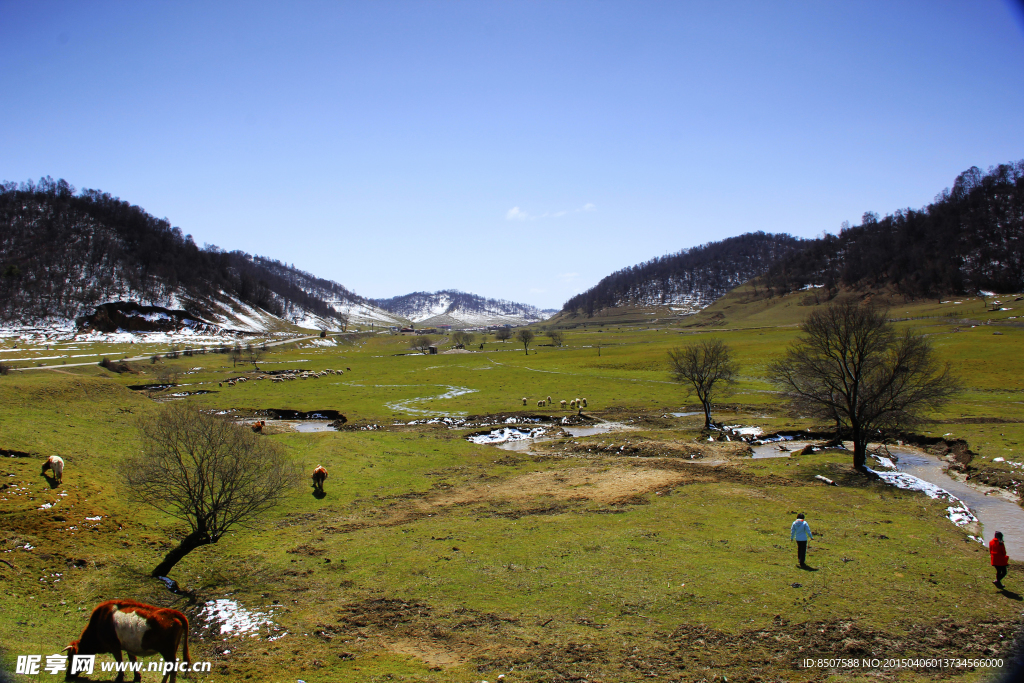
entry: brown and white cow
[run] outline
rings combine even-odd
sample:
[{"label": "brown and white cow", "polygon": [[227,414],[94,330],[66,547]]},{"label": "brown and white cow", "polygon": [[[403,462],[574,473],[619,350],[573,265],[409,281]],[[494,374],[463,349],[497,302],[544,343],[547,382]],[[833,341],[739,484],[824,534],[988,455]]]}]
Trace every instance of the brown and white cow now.
[{"label": "brown and white cow", "polygon": [[323,492],[323,484],[327,477],[327,470],[322,465],[318,465],[313,472],[312,477],[314,489]]},{"label": "brown and white cow", "polygon": [[41,474],[45,474],[48,469],[52,470],[53,478],[57,484],[61,484],[64,466],[64,462],[62,458],[56,455],[48,457],[46,461],[42,464]]},{"label": "brown and white cow", "polygon": [[[118,663],[122,663],[122,650],[128,653],[129,660],[134,663],[137,657],[161,654],[166,662],[175,662],[179,644],[183,644],[183,653],[186,664],[191,662],[188,646],[188,635],[189,625],[187,617],[177,610],[157,607],[130,600],[111,600],[99,604],[93,611],[89,621],[80,637],[64,649],[68,657],[66,680],[75,680],[78,676],[72,673],[72,663],[74,655],[112,654]],[[177,672],[173,669],[164,674],[162,683],[175,683]],[[124,672],[120,670],[116,679],[116,683],[124,683]],[[133,681],[141,682],[141,674],[136,670]]]}]

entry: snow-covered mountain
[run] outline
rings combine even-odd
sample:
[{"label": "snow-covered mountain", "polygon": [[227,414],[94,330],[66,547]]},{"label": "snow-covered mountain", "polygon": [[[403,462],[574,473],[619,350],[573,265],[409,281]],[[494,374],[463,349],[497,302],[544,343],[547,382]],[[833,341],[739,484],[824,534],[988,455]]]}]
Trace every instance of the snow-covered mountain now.
[{"label": "snow-covered mountain", "polygon": [[502,300],[491,299],[455,290],[444,290],[433,293],[418,292],[386,299],[369,299],[374,306],[423,326],[450,325],[454,327],[481,327],[491,325],[523,325],[549,318],[557,312],[553,310],[540,310],[533,306]]},{"label": "snow-covered mountain", "polygon": [[109,334],[118,330],[142,332],[192,331],[214,334],[238,332],[259,334],[300,328],[338,330],[370,324],[399,325],[405,322],[379,309],[336,282],[320,278],[270,258],[252,255],[240,250],[226,252],[213,245],[197,246],[190,235],[138,207],[95,189],[77,192],[69,183],[45,177],[37,183],[0,183],[0,328],[86,329]]},{"label": "snow-covered mountain", "polygon": [[[333,330],[348,326],[382,325],[389,326],[404,325],[405,321],[374,305],[369,301],[336,282],[319,277],[272,259],[257,256],[252,259],[265,270],[306,294],[315,305],[311,306],[292,300],[284,303],[281,317],[301,327],[313,329],[326,329]],[[325,304],[326,311],[322,310],[320,304]]]}]

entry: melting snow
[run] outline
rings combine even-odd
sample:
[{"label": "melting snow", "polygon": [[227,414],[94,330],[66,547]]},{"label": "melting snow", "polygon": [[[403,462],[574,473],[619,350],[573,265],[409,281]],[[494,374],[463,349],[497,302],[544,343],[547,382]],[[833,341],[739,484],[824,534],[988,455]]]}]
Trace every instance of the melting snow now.
[{"label": "melting snow", "polygon": [[479,444],[496,444],[535,438],[544,434],[545,428],[534,428],[530,429],[514,428],[505,427],[500,429],[493,430],[487,434],[481,434],[467,437],[467,440]]},{"label": "melting snow", "polygon": [[[261,626],[274,627],[273,616],[272,612],[262,612],[245,609],[236,601],[228,599],[218,599],[206,602],[198,614],[198,618],[205,620],[212,625],[217,621],[220,625],[220,634],[224,636],[244,636],[257,637]],[[283,637],[282,633],[277,638]]]},{"label": "melting snow", "polygon": [[744,427],[740,425],[733,425],[731,426],[726,426],[725,430],[741,436],[751,436],[758,437],[763,434],[763,430],[759,427]]},{"label": "melting snow", "polygon": [[[955,524],[962,527],[978,520],[965,504],[960,499],[936,485],[909,474],[896,471],[888,472],[880,472],[867,468],[872,472],[891,485],[901,489],[916,491],[921,491],[933,499],[945,500],[953,504],[946,508],[947,512],[946,517]],[[885,466],[894,467],[890,459],[874,456]]]}]

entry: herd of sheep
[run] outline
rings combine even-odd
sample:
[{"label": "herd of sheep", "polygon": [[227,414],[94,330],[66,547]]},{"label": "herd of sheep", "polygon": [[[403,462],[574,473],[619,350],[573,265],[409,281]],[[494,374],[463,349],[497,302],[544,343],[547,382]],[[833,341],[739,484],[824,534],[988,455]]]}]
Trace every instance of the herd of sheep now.
[{"label": "herd of sheep", "polygon": [[[260,375],[254,379],[261,380],[268,378],[275,383],[298,379],[304,380],[309,379],[315,379],[326,376],[333,375],[343,375],[346,370],[335,370],[330,368],[320,371],[298,370],[288,370],[276,375]],[[217,386],[222,387],[226,384],[230,386],[248,381],[251,378],[241,377],[237,377],[223,382],[219,382]]]},{"label": "herd of sheep", "polygon": [[[587,407],[588,403],[586,398],[576,398],[568,402],[569,409],[572,410],[581,409]],[[552,399],[550,395],[545,399],[537,400],[537,407],[543,407],[548,406],[552,404]],[[560,406],[562,410],[566,409],[567,403],[564,399],[560,401]],[[522,397],[522,405],[524,406],[528,405],[528,397]]]}]

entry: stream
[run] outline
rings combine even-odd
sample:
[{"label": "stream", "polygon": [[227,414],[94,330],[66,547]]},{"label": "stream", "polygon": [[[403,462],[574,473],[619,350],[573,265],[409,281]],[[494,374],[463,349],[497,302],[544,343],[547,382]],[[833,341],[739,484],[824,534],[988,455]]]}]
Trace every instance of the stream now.
[{"label": "stream", "polygon": [[[889,446],[888,451],[896,457],[896,471],[911,475],[941,488],[961,500],[977,518],[982,527],[982,535],[986,542],[991,539],[995,531],[1002,531],[1008,556],[1016,560],[1024,560],[1024,510],[1019,505],[997,493],[987,494],[966,483],[952,478],[943,470],[943,461],[918,449],[902,446]],[[790,457],[791,452],[798,452],[810,442],[786,440],[752,446],[754,458]]]},{"label": "stream", "polygon": [[[961,500],[979,520],[986,545],[996,531],[1002,531],[1008,556],[1016,560],[1024,560],[1024,510],[1016,503],[998,492],[987,494],[966,483],[952,478],[943,470],[943,461],[918,449],[902,446],[895,447],[889,446],[888,451],[897,457],[896,468],[898,472],[904,473],[939,487]],[[789,436],[779,440],[752,446],[753,458],[766,458],[789,457],[814,441],[795,440]],[[608,422],[584,427],[563,427],[565,431],[575,437],[585,436],[623,430],[624,424]],[[529,451],[533,443],[548,440],[552,437],[538,435],[532,438],[523,438],[496,444],[499,448],[521,452]]]},{"label": "stream", "polygon": [[[573,437],[581,437],[617,431],[624,431],[630,429],[621,423],[615,422],[603,422],[598,424],[582,426],[566,426],[556,425],[548,426],[541,429],[547,429],[556,434],[560,428]],[[529,452],[533,444],[551,440],[555,437],[539,435],[537,436],[508,440],[495,444],[498,448],[519,452]]]},{"label": "stream", "polygon": [[996,493],[987,495],[968,484],[949,477],[942,469],[942,462],[937,458],[912,448],[890,446],[887,450],[898,458],[896,469],[939,486],[958,498],[969,507],[981,523],[986,544],[992,537],[995,531],[1002,531],[1008,556],[1016,560],[1024,560],[1024,508]]}]

